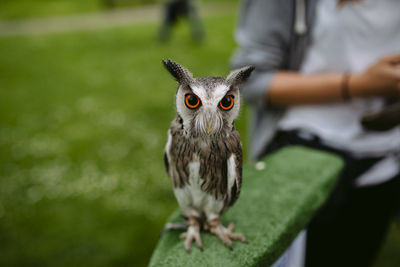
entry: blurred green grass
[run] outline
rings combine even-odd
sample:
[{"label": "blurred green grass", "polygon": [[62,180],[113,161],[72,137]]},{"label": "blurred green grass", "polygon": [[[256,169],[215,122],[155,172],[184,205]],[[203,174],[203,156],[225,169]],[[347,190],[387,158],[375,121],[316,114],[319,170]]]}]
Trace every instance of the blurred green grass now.
[{"label": "blurred green grass", "polygon": [[16,19],[20,18],[41,17],[79,13],[94,11],[101,9],[103,6],[102,1],[98,0],[84,0],[80,1],[72,0],[56,0],[58,1],[50,0],[0,0],[0,18],[5,19]]},{"label": "blurred green grass", "polygon": [[[38,17],[44,17],[82,13],[92,12],[105,10],[109,7],[108,4],[111,0],[0,0],[0,18],[5,19],[14,19]],[[161,1],[158,0],[113,0],[115,3],[115,7],[134,6],[146,4],[153,4]]]},{"label": "blurred green grass", "polygon": [[[8,20],[11,19],[19,19],[41,17],[48,17],[66,15],[110,10],[110,8],[122,8],[136,6],[158,4],[163,4],[166,0],[0,0],[0,19]],[[239,2],[236,0],[193,0],[196,2]]]},{"label": "blurred green grass", "polygon": [[[7,266],[111,266],[143,266],[147,263],[166,219],[177,206],[170,182],[163,170],[162,155],[168,127],[175,114],[174,97],[177,85],[161,65],[161,58],[172,58],[191,69],[196,76],[219,75],[228,75],[228,62],[234,47],[232,34],[234,16],[205,19],[208,37],[203,45],[192,44],[186,24],[180,24],[172,41],[164,46],[155,41],[157,25],[152,24],[87,32],[34,36],[0,38],[0,121],[0,266]],[[243,112],[238,122],[239,130],[245,139]]]}]

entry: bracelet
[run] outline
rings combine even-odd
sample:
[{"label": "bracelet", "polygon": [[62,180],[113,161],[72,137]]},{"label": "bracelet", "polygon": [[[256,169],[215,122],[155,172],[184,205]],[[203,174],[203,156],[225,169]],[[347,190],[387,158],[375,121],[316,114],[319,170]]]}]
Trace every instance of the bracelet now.
[{"label": "bracelet", "polygon": [[341,87],[341,92],[343,100],[345,100],[345,101],[350,99],[349,84],[349,80],[351,75],[347,72],[346,71],[343,75]]}]

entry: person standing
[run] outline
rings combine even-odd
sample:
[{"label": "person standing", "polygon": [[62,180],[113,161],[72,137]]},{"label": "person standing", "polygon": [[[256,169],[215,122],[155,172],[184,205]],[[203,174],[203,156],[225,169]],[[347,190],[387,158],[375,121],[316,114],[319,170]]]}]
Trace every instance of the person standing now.
[{"label": "person standing", "polygon": [[204,31],[202,23],[197,11],[195,4],[190,0],[168,0],[165,2],[164,13],[164,17],[163,22],[159,31],[159,39],[161,42],[165,42],[169,40],[173,28],[180,18],[186,18],[190,24],[192,37],[195,42],[201,42],[204,37]]},{"label": "person standing", "polygon": [[256,68],[249,80],[243,85],[242,94],[251,107],[251,157],[254,161],[287,145],[301,145],[338,154],[344,161],[345,165],[336,186],[327,202],[314,217],[307,228],[305,266],[367,266],[371,264],[385,235],[391,218],[400,205],[400,125],[393,125],[388,129],[377,131],[363,127],[361,122],[365,114],[377,111],[400,99],[400,15],[400,1],[394,0],[373,1],[291,0],[278,1],[266,0],[244,0],[235,37],[239,46],[232,58],[232,66],[236,68],[252,64]]}]

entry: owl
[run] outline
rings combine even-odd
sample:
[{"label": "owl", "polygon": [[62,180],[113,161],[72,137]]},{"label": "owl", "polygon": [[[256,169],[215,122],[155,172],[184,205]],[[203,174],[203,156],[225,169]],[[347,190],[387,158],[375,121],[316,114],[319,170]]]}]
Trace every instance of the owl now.
[{"label": "owl", "polygon": [[233,71],[226,78],[218,77],[208,77],[194,78],[192,74],[188,69],[169,59],[162,61],[165,67],[179,84],[176,94],[176,116],[172,122],[168,131],[168,137],[164,153],[164,162],[166,170],[172,182],[175,195],[187,223],[187,231],[180,235],[186,249],[189,253],[194,240],[201,250],[203,246],[200,234],[201,226],[215,235],[227,246],[232,250],[232,240],[246,241],[245,236],[233,232],[235,226],[231,223],[227,228],[222,224],[220,217],[237,199],[240,192],[242,176],[242,153],[240,137],[234,125],[234,120],[238,117],[240,106],[240,98],[239,87],[250,75],[255,67],[249,66]]}]

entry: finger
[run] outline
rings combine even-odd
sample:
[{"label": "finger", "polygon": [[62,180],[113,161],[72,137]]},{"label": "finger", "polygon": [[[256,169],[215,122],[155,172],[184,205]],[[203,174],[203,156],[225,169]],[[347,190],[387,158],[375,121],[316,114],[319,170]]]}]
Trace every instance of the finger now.
[{"label": "finger", "polygon": [[232,223],[231,222],[228,226],[228,228],[231,232],[234,231],[235,227],[236,226]]},{"label": "finger", "polygon": [[394,67],[387,67],[389,68],[385,68],[385,70],[386,74],[392,78],[398,80],[396,81],[400,81],[400,68]]},{"label": "finger", "polygon": [[384,62],[392,63],[395,64],[400,62],[400,53],[395,53],[397,54],[392,54],[384,56],[381,60]]}]

